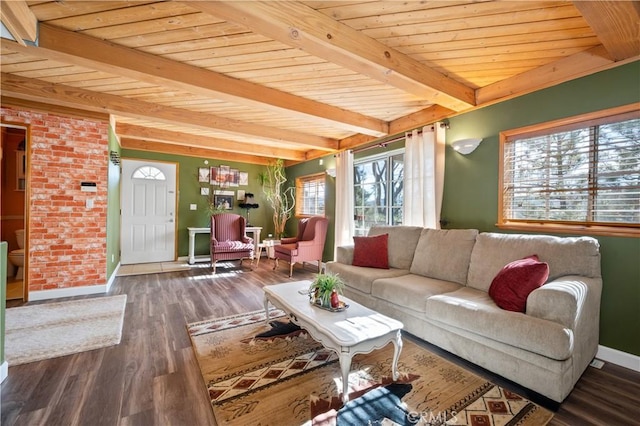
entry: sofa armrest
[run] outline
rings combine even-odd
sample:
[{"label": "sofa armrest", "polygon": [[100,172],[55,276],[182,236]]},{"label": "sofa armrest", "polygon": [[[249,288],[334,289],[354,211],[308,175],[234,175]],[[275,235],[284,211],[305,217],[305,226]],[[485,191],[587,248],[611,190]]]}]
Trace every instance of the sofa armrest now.
[{"label": "sofa armrest", "polygon": [[293,244],[298,242],[298,241],[297,237],[282,237],[280,240],[280,244]]},{"label": "sofa armrest", "polygon": [[601,278],[590,278],[579,276],[564,276],[545,284],[531,293],[527,299],[526,314],[539,318],[556,322],[572,330],[576,329],[578,321],[585,317],[599,317],[600,304]]},{"label": "sofa armrest", "polygon": [[336,262],[349,265],[353,264],[353,259],[354,245],[348,245],[346,246],[338,246],[336,249]]}]

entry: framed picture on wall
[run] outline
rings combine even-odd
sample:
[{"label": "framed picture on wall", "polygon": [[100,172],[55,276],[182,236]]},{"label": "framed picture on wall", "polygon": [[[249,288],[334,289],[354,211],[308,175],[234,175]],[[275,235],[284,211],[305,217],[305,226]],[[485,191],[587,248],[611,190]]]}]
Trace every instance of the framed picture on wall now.
[{"label": "framed picture on wall", "polygon": [[201,182],[206,183],[210,182],[210,168],[206,167],[202,167],[204,168],[198,168],[198,182]]},{"label": "framed picture on wall", "polygon": [[236,169],[230,169],[229,179],[228,179],[230,186],[235,187],[239,186],[239,171]]},{"label": "framed picture on wall", "polygon": [[234,191],[222,191],[218,190],[214,192],[214,203],[217,208],[222,208],[226,210],[229,210],[233,209],[234,203]]},{"label": "framed picture on wall", "polygon": [[214,166],[210,168],[210,184],[213,185],[219,186],[220,184],[220,170],[219,168]]},{"label": "framed picture on wall", "polygon": [[221,184],[225,184],[229,181],[230,167],[224,165],[220,165],[219,168],[219,179],[221,183]]},{"label": "framed picture on wall", "polygon": [[248,172],[239,172],[239,185],[243,186],[247,186],[248,184],[249,177],[248,176]]}]

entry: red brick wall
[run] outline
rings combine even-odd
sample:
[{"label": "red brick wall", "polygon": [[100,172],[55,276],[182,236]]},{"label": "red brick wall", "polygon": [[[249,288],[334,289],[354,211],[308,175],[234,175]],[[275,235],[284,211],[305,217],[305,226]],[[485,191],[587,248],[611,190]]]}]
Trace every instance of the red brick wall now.
[{"label": "red brick wall", "polygon": [[[29,248],[28,269],[29,291],[35,291],[106,284],[107,261],[106,256],[107,183],[108,173],[108,123],[86,119],[78,119],[14,108],[1,107],[0,112],[2,121],[30,125],[30,174],[27,181],[29,211],[28,238]],[[97,182],[97,193],[80,192],[80,185],[82,181]],[[88,198],[94,199],[94,207],[90,209],[85,206]]]}]

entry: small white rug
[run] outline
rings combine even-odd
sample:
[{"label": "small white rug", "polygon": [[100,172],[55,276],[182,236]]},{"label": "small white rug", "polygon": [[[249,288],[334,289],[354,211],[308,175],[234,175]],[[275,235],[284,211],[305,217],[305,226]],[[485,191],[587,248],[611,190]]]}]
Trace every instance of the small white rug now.
[{"label": "small white rug", "polygon": [[105,347],[120,343],[127,295],[102,297],[11,308],[6,310],[5,325],[6,329],[5,340],[5,357],[9,366],[13,366]]}]

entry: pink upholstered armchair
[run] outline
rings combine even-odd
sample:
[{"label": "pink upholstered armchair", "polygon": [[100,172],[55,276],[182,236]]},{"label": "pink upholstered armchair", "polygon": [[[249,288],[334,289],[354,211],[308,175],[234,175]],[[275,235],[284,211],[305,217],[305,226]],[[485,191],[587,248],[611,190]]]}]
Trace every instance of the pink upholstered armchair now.
[{"label": "pink upholstered armchair", "polygon": [[320,269],[325,242],[328,224],[328,219],[314,216],[312,217],[301,219],[298,224],[298,236],[289,238],[281,238],[281,244],[274,247],[275,257],[275,262],[274,269],[278,268],[278,260],[281,259],[290,263],[289,277],[291,277],[295,263],[309,261],[318,261],[318,273]]},{"label": "pink upholstered armchair", "polygon": [[244,258],[252,258],[254,249],[253,239],[245,235],[245,231],[246,221],[244,217],[236,214],[228,213],[215,214],[211,218],[211,236],[210,247],[211,261],[214,275],[216,271],[216,262],[220,260],[235,260],[240,259],[240,266]]}]

